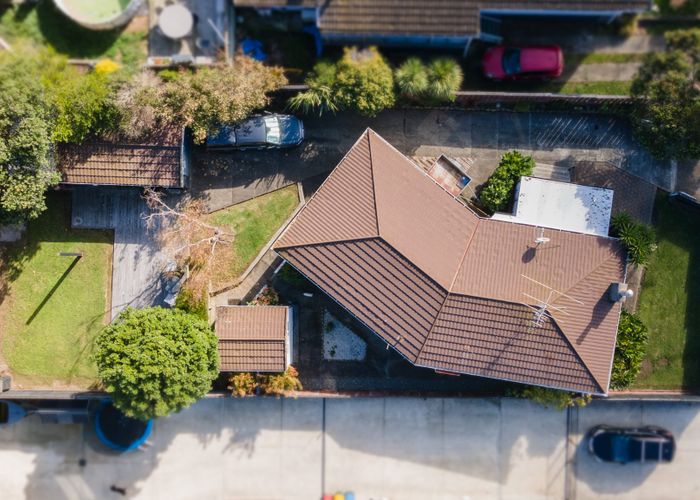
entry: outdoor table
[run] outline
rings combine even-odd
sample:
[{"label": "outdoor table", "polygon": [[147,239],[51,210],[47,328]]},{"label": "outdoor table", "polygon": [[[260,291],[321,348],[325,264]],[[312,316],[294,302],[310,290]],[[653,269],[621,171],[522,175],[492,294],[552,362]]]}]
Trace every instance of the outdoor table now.
[{"label": "outdoor table", "polygon": [[190,34],[193,28],[194,20],[192,13],[185,6],[178,4],[167,6],[162,10],[158,18],[158,25],[163,34],[169,38],[174,39],[180,39]]}]

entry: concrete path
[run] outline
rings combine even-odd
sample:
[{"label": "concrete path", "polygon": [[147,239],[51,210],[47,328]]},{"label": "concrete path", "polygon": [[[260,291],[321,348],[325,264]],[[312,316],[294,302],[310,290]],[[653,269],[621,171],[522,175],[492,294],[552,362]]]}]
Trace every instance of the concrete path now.
[{"label": "concrete path", "polygon": [[86,188],[75,188],[73,193],[72,228],[114,229],[113,273],[112,277],[111,318],[114,319],[127,305],[139,308],[163,304],[164,293],[161,273],[167,258],[158,251],[158,244],[152,231],[148,231],[142,218],[147,208],[141,197],[141,189]]},{"label": "concrete path", "polygon": [[[45,425],[33,417],[0,431],[0,497],[4,499],[119,499],[109,486],[125,487],[129,498],[158,499],[319,499],[323,492],[354,491],[358,500],[376,499],[425,500],[522,498],[535,499],[688,499],[700,496],[700,475],[696,474],[700,456],[700,403],[597,401],[583,409],[559,412],[519,399],[455,399],[375,398],[329,399],[224,398],[203,400],[179,414],[156,421],[149,449],[120,456],[97,451],[90,434],[77,425]],[[633,426],[653,424],[669,428],[678,440],[675,461],[669,465],[621,466],[599,464],[588,454],[582,436],[590,427],[603,423]]]},{"label": "concrete path", "polygon": [[563,80],[570,82],[586,82],[609,81],[629,81],[633,80],[641,64],[637,62],[625,63],[608,63],[602,63],[582,64],[576,67],[574,71]]}]

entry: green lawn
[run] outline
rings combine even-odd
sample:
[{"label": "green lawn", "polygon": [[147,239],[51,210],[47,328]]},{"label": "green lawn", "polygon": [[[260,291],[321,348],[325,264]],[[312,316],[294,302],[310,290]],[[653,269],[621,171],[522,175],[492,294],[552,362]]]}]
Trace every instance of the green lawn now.
[{"label": "green lawn", "polygon": [[571,66],[577,66],[581,64],[610,63],[621,63],[642,62],[646,54],[644,53],[605,53],[597,52],[599,53],[579,54],[570,53],[565,55],[565,64]]},{"label": "green lawn", "polygon": [[535,90],[542,92],[550,92],[566,94],[587,94],[610,95],[629,95],[632,81],[612,81],[610,82],[574,82],[556,83],[552,82],[544,84]]},{"label": "green lawn", "polygon": [[655,214],[659,247],[648,264],[639,300],[638,314],[649,329],[649,343],[647,356],[635,386],[637,388],[668,389],[700,389],[700,230],[700,209],[669,200],[667,196],[661,194],[656,201]]},{"label": "green lawn", "polygon": [[[96,377],[96,369],[91,356],[94,336],[106,322],[109,305],[113,237],[110,231],[74,230],[69,229],[70,197],[64,193],[51,193],[48,198],[48,210],[39,218],[29,224],[26,244],[6,250],[4,280],[7,293],[0,307],[0,345],[3,357],[20,383],[43,386],[57,383],[87,387]],[[59,256],[59,252],[83,252],[83,257],[76,261],[73,257]]]},{"label": "green lawn", "polygon": [[50,46],[58,52],[72,58],[97,59],[107,57],[117,60],[126,66],[135,68],[146,60],[146,32],[127,32],[123,30],[99,31],[90,30],[74,23],[58,11],[51,0],[41,0],[36,4],[29,2],[22,6],[0,10],[0,34],[9,44],[19,44],[28,42]]},{"label": "green lawn", "polygon": [[236,280],[251,263],[276,232],[292,213],[299,203],[298,190],[296,185],[292,185],[256,198],[210,214],[209,222],[215,225],[228,227],[235,235],[233,246],[233,258],[227,258],[213,287],[219,288]]}]

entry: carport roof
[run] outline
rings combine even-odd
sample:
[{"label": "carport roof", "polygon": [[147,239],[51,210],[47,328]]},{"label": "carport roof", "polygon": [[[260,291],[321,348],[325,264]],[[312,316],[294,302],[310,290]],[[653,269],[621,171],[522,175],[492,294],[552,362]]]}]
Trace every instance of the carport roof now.
[{"label": "carport roof", "polygon": [[[608,301],[609,286],[625,278],[625,253],[616,239],[559,230],[545,230],[550,242],[539,248],[533,241],[541,234],[534,226],[481,218],[443,189],[413,163],[371,130],[365,132],[275,243],[275,250],[414,364],[431,368],[591,393],[607,392],[621,304]],[[533,311],[542,301],[548,302],[547,314],[540,326],[533,325]]]},{"label": "carport roof", "polygon": [[80,144],[60,144],[57,149],[57,163],[62,176],[61,184],[82,185],[102,185],[148,187],[182,188],[182,174],[181,149],[183,134],[182,128],[161,128],[158,132],[137,140],[132,140],[119,136],[91,138]]}]

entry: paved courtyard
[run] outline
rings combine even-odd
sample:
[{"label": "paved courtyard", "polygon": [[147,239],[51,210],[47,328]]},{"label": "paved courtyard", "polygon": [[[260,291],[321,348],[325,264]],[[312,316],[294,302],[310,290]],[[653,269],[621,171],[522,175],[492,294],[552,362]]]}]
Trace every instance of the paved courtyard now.
[{"label": "paved courtyard", "polygon": [[456,158],[471,158],[474,163],[469,173],[478,184],[484,182],[496,166],[501,155],[508,150],[517,149],[533,156],[537,162],[571,168],[582,162],[605,162],[665,189],[673,190],[677,176],[670,162],[654,160],[632,137],[626,121],[610,116],[568,113],[475,112],[455,110],[390,110],[371,120],[347,113],[304,117],[306,140],[299,147],[286,150],[220,152],[195,151],[191,191],[206,200],[213,211],[289,184],[324,174],[332,170],[366,128],[371,127],[402,152],[413,157],[436,157],[443,153]]},{"label": "paved courtyard", "polygon": [[[354,491],[359,499],[419,499],[568,498],[691,499],[700,496],[700,476],[696,473],[700,457],[700,403],[601,401],[582,409],[560,412],[518,399],[449,399],[383,398],[324,399],[223,398],[203,400],[177,415],[156,421],[149,449],[120,457],[95,451],[90,435],[78,425],[45,425],[31,417],[0,432],[0,499],[105,499],[122,497],[109,489],[112,485],[126,489],[127,497],[150,499],[319,499],[323,492]],[[587,453],[580,438],[589,427],[602,423],[632,425],[653,424],[667,427],[676,437],[679,449],[672,465],[620,466],[598,464]]]}]

